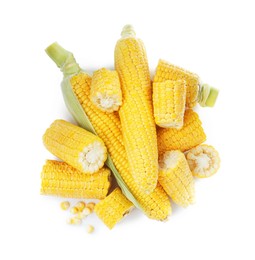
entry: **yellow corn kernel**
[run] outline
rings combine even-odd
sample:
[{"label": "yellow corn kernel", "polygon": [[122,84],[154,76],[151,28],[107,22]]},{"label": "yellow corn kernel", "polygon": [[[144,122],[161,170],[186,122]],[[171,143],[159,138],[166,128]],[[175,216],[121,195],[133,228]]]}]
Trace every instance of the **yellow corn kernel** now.
[{"label": "yellow corn kernel", "polygon": [[117,111],[122,103],[122,95],[120,83],[118,75],[116,71],[113,71],[102,68],[102,69],[95,71],[93,74],[90,93],[91,93],[91,100],[97,107],[103,111],[110,112]]},{"label": "yellow corn kernel", "polygon": [[46,148],[53,154],[78,170],[85,173],[93,173],[97,172],[101,168],[102,168],[107,158],[107,153],[106,148],[102,140],[97,136],[82,128],[81,128],[63,120],[55,120],[51,125],[46,131],[43,137],[43,141]]},{"label": "yellow corn kernel", "polygon": [[154,190],[157,184],[158,174],[158,169],[157,164],[158,156],[156,130],[155,122],[153,115],[151,85],[149,67],[143,42],[135,37],[135,33],[131,26],[124,26],[122,33],[122,38],[116,43],[115,50],[115,68],[119,75],[121,83],[123,95],[123,103],[119,111],[124,143],[131,173],[140,190],[145,193],[149,194]]},{"label": "yellow corn kernel", "polygon": [[94,232],[94,227],[92,225],[88,225],[87,228],[87,233],[89,233],[90,234]]},{"label": "yellow corn kernel", "polygon": [[73,225],[80,225],[82,222],[82,220],[76,217],[72,217],[68,219],[67,222],[68,224]]},{"label": "yellow corn kernel", "polygon": [[107,168],[101,168],[97,173],[93,174],[85,174],[80,172],[64,162],[57,161],[51,160],[47,160],[42,170],[41,175],[41,194],[46,195],[51,195],[70,198],[90,198],[101,199],[105,198],[108,192],[110,185],[110,170]]},{"label": "yellow corn kernel", "polygon": [[206,178],[211,176],[215,174],[218,170],[220,166],[220,158],[218,153],[214,147],[209,145],[203,144],[193,148],[186,153],[186,157],[190,168],[193,175],[199,178]]},{"label": "yellow corn kernel", "polygon": [[85,202],[81,201],[79,201],[78,204],[77,202],[75,207],[79,210],[77,211],[82,212],[86,205]]},{"label": "yellow corn kernel", "polygon": [[70,211],[72,214],[76,214],[80,211],[79,210],[77,207],[72,207],[70,210]]},{"label": "yellow corn kernel", "polygon": [[[93,126],[97,134],[104,142],[115,166],[125,183],[140,205],[143,211],[149,218],[157,220],[165,220],[171,213],[171,205],[168,196],[159,183],[155,189],[150,195],[140,191],[139,187],[136,183],[129,169],[127,157],[124,145],[119,116],[117,112],[109,113],[104,112],[97,108],[90,100],[90,91],[91,77],[80,69],[73,57],[72,63],[72,67],[66,66],[71,63],[66,62],[66,59],[73,55],[64,49],[56,43],[54,43],[47,48],[46,51],[56,64],[63,71],[65,75],[70,75],[75,72],[69,79],[73,92],[80,103],[86,115]],[[58,55],[63,52],[69,54],[65,56],[60,56]]]},{"label": "yellow corn kernel", "polygon": [[178,80],[174,81],[170,80],[167,80],[163,82],[153,82],[153,100],[154,116],[156,124],[161,127],[166,128],[174,128],[178,129],[182,128],[183,124],[183,120],[185,108],[186,94],[186,82],[183,80]]},{"label": "yellow corn kernel", "polygon": [[190,149],[200,144],[206,140],[206,136],[202,127],[202,124],[197,113],[190,109],[187,109],[184,115],[184,126],[180,129],[174,129],[170,128],[168,129],[159,127],[157,130],[158,141],[158,145],[159,153],[161,154],[167,151],[174,150],[178,150],[185,151]]},{"label": "yellow corn kernel", "polygon": [[85,206],[91,210],[92,213],[94,211],[95,203],[94,202],[90,202]]},{"label": "yellow corn kernel", "polygon": [[163,82],[167,80],[176,80],[181,79],[186,81],[186,107],[191,108],[193,108],[196,104],[198,99],[199,89],[199,77],[195,74],[185,70],[181,68],[171,64],[166,61],[160,59],[157,66],[156,71],[153,82]]},{"label": "yellow corn kernel", "polygon": [[161,155],[159,159],[159,181],[162,186],[167,193],[172,199],[175,203],[183,207],[186,207],[194,202],[194,183],[192,174],[190,170],[184,154],[180,151],[176,150],[174,151],[168,151]]},{"label": "yellow corn kernel", "polygon": [[95,207],[95,212],[100,219],[104,222],[107,227],[111,229],[127,214],[128,214],[133,207],[133,204],[124,196],[119,188],[116,188],[114,191],[103,200],[100,201]]},{"label": "yellow corn kernel", "polygon": [[60,206],[62,210],[66,210],[69,209],[70,205],[71,204],[67,201],[63,201],[65,202],[61,202]]},{"label": "yellow corn kernel", "polygon": [[82,212],[84,216],[88,216],[89,215],[92,213],[91,209],[87,207],[86,206]]}]

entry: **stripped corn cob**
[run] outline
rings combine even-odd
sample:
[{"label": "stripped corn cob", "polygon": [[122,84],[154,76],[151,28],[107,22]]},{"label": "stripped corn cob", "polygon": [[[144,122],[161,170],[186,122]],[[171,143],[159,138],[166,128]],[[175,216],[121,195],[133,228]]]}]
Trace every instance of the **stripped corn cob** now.
[{"label": "stripped corn cob", "polygon": [[[117,112],[109,113],[104,112],[96,108],[90,99],[90,91],[91,77],[87,74],[77,69],[75,74],[68,78],[64,78],[63,84],[68,80],[75,95],[98,135],[104,142],[115,166],[127,186],[135,198],[146,215],[150,218],[157,220],[165,220],[171,213],[171,207],[169,199],[162,187],[158,184],[156,188],[152,193],[148,195],[140,191],[140,190],[129,170],[125,147],[124,147],[119,116]],[[78,66],[74,59],[70,62],[75,65],[66,65],[67,61],[59,60],[58,56],[63,57],[59,53],[65,52],[69,53],[57,44],[53,43],[53,50],[51,50],[52,46],[49,46],[47,52],[49,55],[64,72],[66,74],[65,68],[76,67]],[[62,68],[64,63],[64,69]]]},{"label": "stripped corn cob", "polygon": [[82,173],[71,166],[64,162],[57,161],[53,160],[47,160],[42,170],[41,175],[41,194],[46,195],[51,195],[69,198],[90,198],[101,199],[105,198],[108,192],[110,185],[110,170],[104,167],[100,169],[97,173],[93,174],[86,174]]},{"label": "stripped corn cob", "polygon": [[158,126],[166,128],[175,128],[180,129],[183,125],[183,120],[185,108],[186,92],[186,84],[184,80],[177,80],[175,81],[169,80],[162,82],[153,82],[153,104],[155,121]]},{"label": "stripped corn cob", "polygon": [[206,84],[201,84],[198,75],[171,64],[163,60],[159,60],[159,61],[154,78],[154,82],[163,82],[167,80],[175,80],[182,79],[186,81],[186,88],[187,86],[186,95],[186,107],[192,108],[199,102],[200,105],[203,106],[213,107],[216,101],[218,94],[218,90]]},{"label": "stripped corn cob", "polygon": [[206,136],[202,127],[202,124],[199,118],[197,113],[190,109],[187,109],[184,115],[184,124],[182,128],[178,130],[179,129],[173,129],[159,128],[157,129],[158,141],[158,145],[159,153],[161,154],[167,151],[172,150],[178,150],[185,151],[190,149],[200,144],[206,140]]},{"label": "stripped corn cob", "polygon": [[108,228],[112,229],[118,222],[122,220],[123,217],[129,213],[133,206],[133,204],[124,196],[119,188],[116,188],[114,191],[103,200],[102,200],[97,204],[96,205],[94,210],[97,215],[105,224]]},{"label": "stripped corn cob", "polygon": [[213,146],[205,145],[207,144],[203,144],[193,148],[186,153],[186,156],[188,163],[193,175],[199,178],[206,178],[211,176],[216,173],[220,166],[220,160],[218,152],[217,152]]},{"label": "stripped corn cob", "polygon": [[80,171],[86,173],[93,173],[98,171],[102,166],[103,168],[104,163],[107,158],[107,153],[106,148],[104,144],[100,138],[93,134],[81,128],[63,120],[55,120],[51,125],[46,131],[43,137],[44,144],[49,151],[64,161]]},{"label": "stripped corn cob", "polygon": [[148,63],[143,42],[135,37],[135,33],[131,26],[124,26],[122,33],[122,37],[117,43],[115,47],[115,67],[119,75],[122,87],[123,95],[123,104],[119,111],[124,142],[130,170],[140,190],[148,194],[152,192],[156,187],[158,176],[158,170],[157,166],[158,156],[156,132],[155,122],[153,117],[151,85]]},{"label": "stripped corn cob", "polygon": [[122,96],[119,78],[117,72],[115,71],[111,71],[104,68],[94,72],[93,75],[91,85],[91,99],[94,104],[100,109],[104,111],[110,112],[117,111],[122,103]]},{"label": "stripped corn cob", "polygon": [[174,151],[168,151],[161,155],[159,159],[159,181],[162,186],[167,193],[172,199],[175,203],[183,207],[186,207],[194,202],[194,184],[193,177],[190,170],[184,154],[180,151],[176,150]]}]

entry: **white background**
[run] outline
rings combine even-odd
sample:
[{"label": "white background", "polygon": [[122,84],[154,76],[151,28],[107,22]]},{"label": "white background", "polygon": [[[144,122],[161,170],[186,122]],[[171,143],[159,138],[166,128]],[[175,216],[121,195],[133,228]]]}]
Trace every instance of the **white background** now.
[{"label": "white background", "polygon": [[[254,29],[255,19],[253,1],[134,1],[27,1],[10,1],[0,2],[0,51],[1,98],[0,102],[1,120],[0,136],[1,160],[0,198],[1,202],[0,229],[0,259],[93,259],[184,259],[255,259],[254,246],[255,223],[254,205],[255,194],[254,139],[255,50]],[[206,109],[198,108],[208,138],[207,143],[212,144],[219,150],[222,162],[220,171],[214,177],[196,182],[196,204],[186,209],[182,209],[173,205],[173,213],[168,222],[164,223],[150,220],[136,210],[110,231],[93,215],[86,220],[84,225],[77,227],[69,226],[65,223],[67,214],[59,209],[60,199],[40,196],[40,172],[45,159],[54,158],[43,146],[41,138],[45,130],[54,119],[62,118],[73,122],[64,104],[59,86],[62,76],[59,70],[47,56],[43,49],[56,40],[64,47],[74,53],[79,64],[89,72],[104,66],[113,68],[113,51],[122,27],[127,23],[133,24],[139,37],[143,39],[146,46],[152,73],[160,57],[199,74],[202,79],[221,90],[215,109]],[[86,224],[94,224],[95,232],[91,235],[86,233]]]}]

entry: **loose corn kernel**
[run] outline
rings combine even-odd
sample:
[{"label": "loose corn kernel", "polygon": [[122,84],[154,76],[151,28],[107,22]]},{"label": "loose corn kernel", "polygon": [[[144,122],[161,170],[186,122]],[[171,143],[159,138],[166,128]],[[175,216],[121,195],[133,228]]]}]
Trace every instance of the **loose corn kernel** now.
[{"label": "loose corn kernel", "polygon": [[76,205],[75,207],[77,208],[79,212],[82,212],[86,205],[83,201],[79,201]]},{"label": "loose corn kernel", "polygon": [[94,232],[94,227],[92,225],[88,225],[87,228],[87,233],[89,233],[90,234]]},{"label": "loose corn kernel", "polygon": [[62,210],[66,210],[69,209],[70,205],[71,204],[67,201],[62,201],[64,202],[61,202],[60,206]]},{"label": "loose corn kernel", "polygon": [[78,212],[75,216],[75,218],[81,219],[81,220],[87,217],[83,212]]},{"label": "loose corn kernel", "polygon": [[86,216],[90,215],[92,211],[91,210],[91,209],[87,207],[86,206],[82,212],[85,216]]},{"label": "loose corn kernel", "polygon": [[93,212],[95,205],[95,203],[94,202],[90,202],[85,206],[91,210],[91,212]]},{"label": "loose corn kernel", "polygon": [[72,207],[70,210],[70,211],[72,214],[76,214],[80,211],[79,210],[77,207]]},{"label": "loose corn kernel", "polygon": [[67,221],[68,224],[75,225],[80,225],[82,222],[82,220],[76,217],[71,217],[73,218],[69,218]]}]

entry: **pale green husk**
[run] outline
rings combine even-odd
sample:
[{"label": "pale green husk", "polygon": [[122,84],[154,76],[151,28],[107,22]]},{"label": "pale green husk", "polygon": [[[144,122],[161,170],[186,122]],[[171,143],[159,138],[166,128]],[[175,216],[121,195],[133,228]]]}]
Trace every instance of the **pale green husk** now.
[{"label": "pale green husk", "polygon": [[[71,86],[70,79],[73,75],[69,76],[65,76],[61,84],[62,91],[65,103],[68,109],[78,124],[83,128],[95,134],[96,134],[95,130],[94,128],[79,102],[74,93]],[[142,208],[133,195],[129,190],[119,173],[115,167],[113,162],[109,154],[108,153],[108,157],[106,161],[106,165],[110,168],[115,178],[123,193],[135,206],[136,207],[142,210]]]}]

